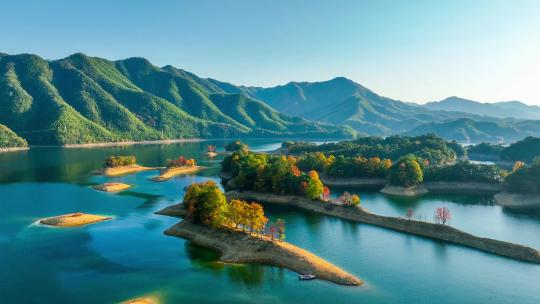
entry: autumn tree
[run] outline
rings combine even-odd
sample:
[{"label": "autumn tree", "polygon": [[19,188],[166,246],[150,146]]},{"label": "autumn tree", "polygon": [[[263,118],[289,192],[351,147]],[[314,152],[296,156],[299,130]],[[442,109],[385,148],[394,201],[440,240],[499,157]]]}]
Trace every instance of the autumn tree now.
[{"label": "autumn tree", "polygon": [[513,172],[514,172],[524,167],[525,166],[524,162],[520,161],[516,161],[513,166],[512,171]]},{"label": "autumn tree", "polygon": [[319,176],[316,171],[313,170],[308,173],[309,179],[307,183],[307,187],[305,190],[306,196],[310,199],[315,199],[319,198],[323,194],[324,186],[322,182],[320,180]]},{"label": "autumn tree", "polygon": [[247,203],[244,201],[236,199],[233,199],[229,204],[228,212],[227,213],[227,217],[230,223],[236,228],[238,228],[240,224],[241,225],[247,225],[246,220]]},{"label": "autumn tree", "polygon": [[445,207],[440,207],[435,210],[434,219],[435,217],[436,222],[444,225],[451,220],[451,214],[449,209]]},{"label": "autumn tree", "polygon": [[228,206],[226,198],[222,191],[214,181],[208,181],[204,182],[191,184],[186,190],[183,202],[189,218],[193,218],[193,222],[215,227],[223,225],[227,218]]},{"label": "autumn tree", "polygon": [[417,159],[414,155],[408,155],[408,156],[401,158],[397,163],[393,165],[390,171],[389,178],[391,184],[398,186],[410,187],[419,184],[423,182],[423,172],[421,167]]},{"label": "autumn tree", "polygon": [[330,196],[330,191],[329,187],[325,186],[324,185],[323,191],[323,195],[322,193],[323,199],[324,201],[328,201]]},{"label": "autumn tree", "polygon": [[259,232],[263,230],[265,226],[269,219],[265,217],[263,207],[259,204],[253,202],[247,205],[245,214],[247,223],[250,229],[250,235],[254,231]]}]

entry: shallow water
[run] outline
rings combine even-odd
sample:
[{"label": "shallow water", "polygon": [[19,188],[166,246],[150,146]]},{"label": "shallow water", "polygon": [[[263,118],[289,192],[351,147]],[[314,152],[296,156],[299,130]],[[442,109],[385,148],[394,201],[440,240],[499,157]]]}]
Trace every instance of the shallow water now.
[{"label": "shallow water", "polygon": [[[283,218],[287,223],[287,240],[317,254],[365,280],[365,287],[350,288],[319,281],[299,282],[296,274],[283,269],[258,265],[225,265],[215,262],[216,255],[180,239],[163,235],[163,231],[175,223],[177,219],[152,214],[165,206],[181,201],[185,187],[192,182],[216,178],[220,161],[203,158],[206,142],[196,143],[79,149],[42,148],[0,155],[0,294],[5,303],[111,303],[143,295],[153,296],[165,303],[191,302],[212,303],[329,303],[483,303],[540,303],[540,266],[516,261],[467,248],[400,233],[385,229],[283,207],[265,207],[266,211],[272,220]],[[413,208],[417,216],[430,221],[435,207],[447,206],[453,214],[451,225],[482,236],[517,242],[540,248],[540,214],[536,211],[511,212],[494,205],[491,197],[455,196],[427,196],[417,199],[394,199],[372,192],[359,192],[352,189],[332,189],[334,196],[346,190],[360,194],[364,207],[384,215],[404,216],[408,208]],[[200,164],[210,168],[193,175],[175,178],[167,182],[158,183],[147,180],[157,173],[152,171],[116,178],[108,178],[87,174],[101,165],[103,159],[110,154],[135,154],[141,164],[155,166],[180,155],[197,158]],[[78,211],[114,216],[114,220],[77,228],[50,228],[34,224],[39,218]],[[137,186],[120,194],[103,193],[90,189],[90,185],[107,181],[123,181]],[[279,146],[278,141],[253,141],[247,142],[255,150],[272,150]],[[222,148],[226,142],[216,141],[217,148]]]}]

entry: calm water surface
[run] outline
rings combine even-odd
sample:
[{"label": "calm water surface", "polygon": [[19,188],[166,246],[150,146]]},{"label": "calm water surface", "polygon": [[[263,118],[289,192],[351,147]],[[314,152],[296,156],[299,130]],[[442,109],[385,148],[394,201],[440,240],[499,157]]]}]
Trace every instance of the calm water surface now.
[{"label": "calm water surface", "polygon": [[[540,303],[540,266],[516,261],[457,246],[370,226],[282,207],[265,207],[270,219],[283,218],[287,223],[287,238],[289,242],[304,247],[365,280],[367,285],[357,288],[344,287],[320,281],[299,282],[295,273],[279,268],[256,265],[224,265],[217,263],[215,254],[177,238],[163,235],[163,231],[175,223],[177,219],[152,214],[157,210],[181,200],[186,186],[193,182],[216,178],[220,159],[210,160],[203,156],[207,142],[193,143],[86,149],[67,149],[45,148],[0,155],[0,294],[4,303],[112,303],[139,296],[153,296],[165,303],[357,303]],[[380,214],[403,216],[408,208],[413,208],[418,217],[431,221],[435,207],[447,206],[453,214],[451,225],[479,235],[517,242],[540,248],[540,215],[538,211],[511,212],[494,205],[491,197],[453,196],[427,196],[417,199],[392,199],[374,192],[360,192],[353,189],[332,189],[334,196],[346,190],[360,194],[364,206]],[[147,180],[157,172],[148,172],[116,178],[89,175],[90,171],[100,166],[104,158],[112,154],[134,154],[143,165],[162,165],[169,159],[182,155],[197,158],[200,164],[209,168],[198,174],[175,178],[167,182],[157,183]],[[49,228],[34,224],[39,218],[78,211],[114,216],[114,220],[78,228]],[[137,185],[128,191],[118,194],[101,193],[88,186],[107,181],[120,181]],[[279,146],[278,141],[253,141],[247,142],[255,150],[272,150]],[[216,141],[217,148],[223,148],[224,142]]]}]

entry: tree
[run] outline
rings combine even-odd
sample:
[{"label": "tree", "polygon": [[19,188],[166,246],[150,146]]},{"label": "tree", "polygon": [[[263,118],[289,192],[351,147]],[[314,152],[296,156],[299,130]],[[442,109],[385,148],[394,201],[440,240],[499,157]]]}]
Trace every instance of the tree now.
[{"label": "tree", "polygon": [[402,158],[391,168],[389,176],[390,183],[393,185],[409,187],[419,184],[423,182],[423,172],[421,167],[417,159],[414,155],[409,155]]},{"label": "tree", "polygon": [[254,231],[259,232],[257,231],[261,231],[265,228],[264,227],[268,221],[269,220],[265,217],[263,207],[259,204],[253,202],[248,205],[247,206],[246,216],[248,225],[250,229],[250,234]]},{"label": "tree", "polygon": [[235,141],[230,143],[226,145],[225,150],[231,152],[238,152],[247,153],[249,150],[248,146],[240,141],[241,140],[235,140]]},{"label": "tree", "polygon": [[451,220],[451,214],[449,209],[445,207],[440,207],[435,210],[434,218],[435,217],[436,222],[444,225]]},{"label": "tree", "polygon": [[526,165],[521,161],[516,161],[513,166],[512,171],[513,172],[514,172],[524,167]]},{"label": "tree", "polygon": [[360,197],[358,195],[354,194],[351,197],[351,202],[353,206],[358,206],[360,203]]},{"label": "tree", "polygon": [[309,179],[307,183],[307,187],[305,190],[306,195],[308,198],[313,200],[320,197],[323,193],[324,187],[323,183],[320,180],[318,175],[316,171],[313,170],[309,172]]},{"label": "tree", "polygon": [[329,199],[330,193],[330,189],[326,186],[324,186],[323,191],[323,199],[324,201],[328,201]]},{"label": "tree", "polygon": [[408,220],[411,220],[414,215],[414,210],[412,208],[408,208],[407,211],[406,216]]},{"label": "tree", "polygon": [[247,203],[244,201],[236,199],[233,199],[229,204],[227,215],[228,220],[232,223],[236,229],[240,225],[246,225],[246,220],[245,222],[246,214],[246,209]]},{"label": "tree", "polygon": [[227,219],[228,205],[224,194],[214,181],[208,181],[204,182],[191,184],[186,191],[183,202],[189,218],[192,218],[194,222],[210,226],[217,227],[223,225]]},{"label": "tree", "polygon": [[277,219],[276,221],[277,231],[278,229],[279,239],[281,240],[285,240],[286,236],[285,234],[286,230],[286,224],[284,220],[282,219]]}]

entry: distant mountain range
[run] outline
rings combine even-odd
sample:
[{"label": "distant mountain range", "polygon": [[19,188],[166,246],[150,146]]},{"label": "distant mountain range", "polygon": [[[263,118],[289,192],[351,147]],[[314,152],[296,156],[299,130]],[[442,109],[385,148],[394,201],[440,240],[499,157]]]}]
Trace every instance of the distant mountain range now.
[{"label": "distant mountain range", "polygon": [[532,119],[540,119],[540,107],[527,105],[518,101],[507,101],[491,103],[482,103],[457,97],[449,97],[441,101],[431,102],[424,105],[424,107],[431,110],[456,111],[479,115],[503,118]]},{"label": "distant mountain range", "polygon": [[[394,134],[418,135],[432,132],[446,139],[467,142],[489,141],[494,142],[512,142],[530,135],[539,135],[540,121],[530,120],[540,118],[540,108],[517,102],[502,102],[495,105],[481,103],[452,97],[443,101],[419,105],[383,97],[347,78],[339,77],[328,81],[318,82],[291,82],[285,85],[268,88],[235,86],[213,80],[209,80],[225,91],[231,93],[243,93],[255,99],[263,100],[277,110],[292,115],[297,115],[307,119],[341,125],[347,125],[362,133],[383,136]],[[538,118],[534,113],[538,110]]]},{"label": "distant mountain range", "polygon": [[149,140],[203,137],[277,137],[340,138],[353,136],[356,132],[348,127],[317,123],[279,113],[267,105],[244,94],[228,94],[211,82],[188,72],[169,66],[158,68],[142,57],[113,61],[88,56],[78,53],[61,60],[47,61],[35,55],[24,54],[12,56],[0,53],[0,122],[32,145],[56,145],[131,140]]},{"label": "distant mountain range", "polygon": [[129,140],[148,140],[202,137],[207,138],[248,137],[343,138],[364,134],[386,136],[393,134],[417,135],[431,132],[448,139],[462,141],[512,142],[530,135],[539,136],[540,120],[540,108],[517,102],[506,102],[487,104],[451,97],[442,101],[419,105],[383,97],[349,79],[340,77],[320,82],[291,82],[285,85],[267,88],[239,86],[213,79],[201,78],[191,73],[171,66],[156,67],[143,57],[114,61],[88,56],[79,53],[60,60],[45,60],[35,55],[8,55],[0,53],[0,124],[13,131],[0,132],[0,140],[8,134],[25,139],[32,145],[57,145]]}]

